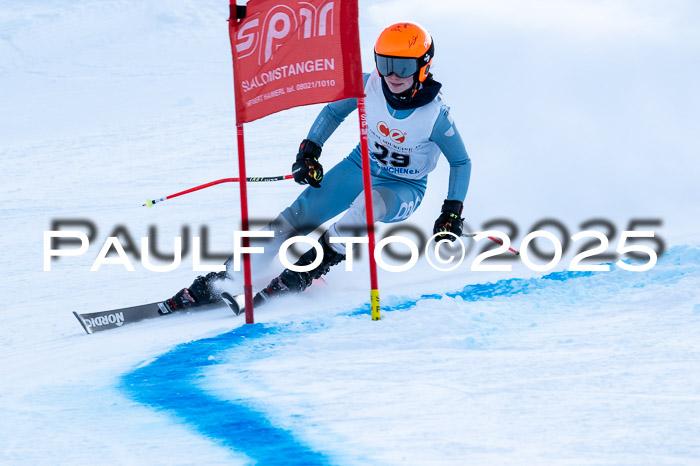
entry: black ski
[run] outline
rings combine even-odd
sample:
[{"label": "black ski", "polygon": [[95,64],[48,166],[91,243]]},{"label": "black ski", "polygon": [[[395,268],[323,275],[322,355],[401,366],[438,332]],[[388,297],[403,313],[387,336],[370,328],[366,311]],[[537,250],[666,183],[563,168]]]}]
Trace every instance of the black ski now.
[{"label": "black ski", "polygon": [[[253,307],[257,308],[271,299],[294,293],[278,279],[274,279],[268,286],[253,295]],[[224,303],[230,308],[233,313],[237,316],[245,312],[245,302],[243,294],[237,295],[233,295],[224,291],[220,295]],[[321,277],[312,281],[312,286],[322,285],[326,284],[325,280]]]},{"label": "black ski", "polygon": [[223,301],[231,310],[236,316],[241,315],[244,311],[244,295],[240,295],[234,296],[227,292],[222,292],[221,297]]},{"label": "black ski", "polygon": [[[243,294],[237,295],[234,296],[227,292],[222,292],[220,295],[223,301],[231,310],[236,316],[243,314],[245,311],[245,298]],[[257,309],[259,307],[269,301],[271,297],[278,297],[288,293],[277,293],[273,295],[269,293],[268,287],[255,294],[253,298],[253,307]]]},{"label": "black ski", "polygon": [[[87,313],[81,314],[74,311],[73,313],[80,323],[88,335],[97,332],[111,329],[121,327],[125,325],[170,314],[172,313],[161,301],[142,305],[91,313]],[[224,304],[220,302],[216,303],[194,307],[181,311],[176,312],[181,313],[197,312],[219,308],[221,308]]]}]

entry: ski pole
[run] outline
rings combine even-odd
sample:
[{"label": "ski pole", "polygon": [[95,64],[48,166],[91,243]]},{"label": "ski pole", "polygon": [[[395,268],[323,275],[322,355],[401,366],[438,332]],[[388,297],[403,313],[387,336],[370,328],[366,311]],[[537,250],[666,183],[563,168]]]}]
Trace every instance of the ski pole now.
[{"label": "ski pole", "polygon": [[[232,182],[239,182],[241,178],[225,178],[194,187],[183,191],[160,198],[161,199],[148,200],[141,206],[146,206],[150,208],[155,204],[176,197],[223,183]],[[246,182],[264,182],[279,181],[294,178],[291,174],[289,175],[266,177],[246,177]]]},{"label": "ski pole", "polygon": [[[498,244],[503,245],[503,242],[499,239],[492,236],[488,236],[488,238]],[[461,236],[465,237],[475,237],[480,232],[474,232],[470,233],[466,233]],[[509,247],[508,249],[516,255],[518,256],[520,255],[519,251]]]}]

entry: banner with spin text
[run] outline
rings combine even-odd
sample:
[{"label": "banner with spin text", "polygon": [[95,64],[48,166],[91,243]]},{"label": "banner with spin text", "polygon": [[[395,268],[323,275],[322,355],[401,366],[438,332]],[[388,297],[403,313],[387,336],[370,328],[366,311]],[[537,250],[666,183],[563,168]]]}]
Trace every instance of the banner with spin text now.
[{"label": "banner with spin text", "polygon": [[247,12],[245,18],[238,22],[233,17],[229,21],[229,32],[233,58],[237,124],[249,122],[282,110],[298,106],[333,101],[351,97],[364,96],[359,36],[357,0],[252,0],[247,3]]}]

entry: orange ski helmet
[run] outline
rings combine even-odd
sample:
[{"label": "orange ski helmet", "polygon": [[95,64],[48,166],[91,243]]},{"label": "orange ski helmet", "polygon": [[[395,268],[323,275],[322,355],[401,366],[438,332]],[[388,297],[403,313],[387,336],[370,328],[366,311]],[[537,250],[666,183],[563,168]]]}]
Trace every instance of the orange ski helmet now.
[{"label": "orange ski helmet", "polygon": [[383,30],[376,41],[374,55],[378,73],[383,77],[393,73],[402,78],[413,76],[416,82],[423,82],[428,76],[434,54],[434,44],[431,36],[428,31],[418,24],[409,22],[402,22],[391,25]]}]

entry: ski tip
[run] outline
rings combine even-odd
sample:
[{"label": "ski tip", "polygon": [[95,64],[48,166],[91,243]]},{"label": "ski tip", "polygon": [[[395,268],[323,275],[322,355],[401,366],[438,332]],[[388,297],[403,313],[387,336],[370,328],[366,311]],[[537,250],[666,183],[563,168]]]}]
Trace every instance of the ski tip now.
[{"label": "ski tip", "polygon": [[77,319],[87,334],[92,334],[90,327],[88,327],[83,318],[80,314],[74,311],[73,310],[73,314]]},{"label": "ski tip", "polygon": [[241,315],[244,311],[244,306],[239,298],[243,295],[235,296],[236,297],[225,291],[220,294],[222,299],[236,316]]}]

